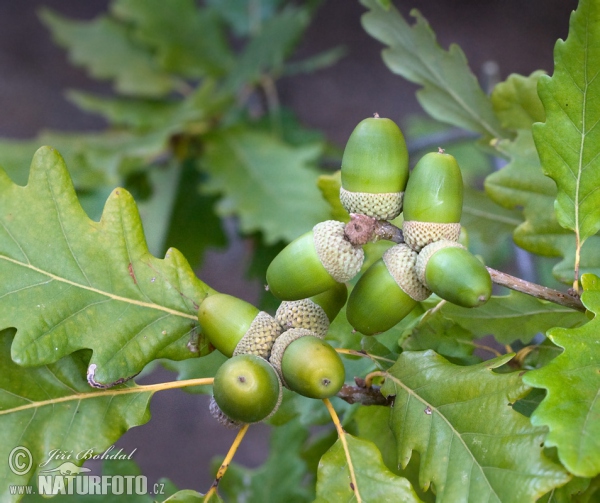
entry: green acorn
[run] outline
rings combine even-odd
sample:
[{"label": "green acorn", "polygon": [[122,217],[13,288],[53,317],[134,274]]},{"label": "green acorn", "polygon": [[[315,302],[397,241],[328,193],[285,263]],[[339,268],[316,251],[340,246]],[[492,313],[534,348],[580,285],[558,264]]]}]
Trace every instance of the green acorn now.
[{"label": "green acorn", "polygon": [[445,240],[441,240],[428,245],[419,253],[415,269],[420,281],[440,297],[454,304],[464,307],[477,307],[487,302],[492,292],[492,280],[485,266],[463,246],[456,242]]},{"label": "green acorn", "polygon": [[415,307],[418,302],[426,299],[432,293],[419,282],[414,267],[417,260],[417,253],[405,244],[398,244],[388,249],[380,260],[376,262],[362,275],[349,297],[346,314],[348,320],[355,330],[366,335],[371,335],[386,331],[394,326],[400,321]]},{"label": "green acorn", "polygon": [[460,233],[460,220],[462,212],[463,198],[463,183],[460,168],[454,157],[445,153],[441,150],[436,153],[428,153],[420,159],[411,174],[406,189],[404,201],[403,215],[404,219],[403,228],[404,239],[407,244],[416,251],[420,251],[423,247],[432,242],[442,239],[458,241]]},{"label": "green acorn", "polygon": [[285,301],[281,303],[275,315],[275,319],[279,322],[284,331],[293,328],[306,328],[322,338],[326,335],[330,324],[337,315],[346,302],[347,296],[347,286],[343,283],[338,283],[334,287],[308,299],[304,299],[296,301]]},{"label": "green acorn", "polygon": [[[252,354],[236,355],[223,363],[215,375],[213,386],[213,397],[218,408],[226,417],[227,422],[233,422],[232,426],[236,426],[235,422],[246,423],[253,423],[264,420],[275,412],[281,403],[282,393],[282,386],[276,371],[267,360]],[[211,407],[211,413],[219,419],[219,412]]]},{"label": "green acorn", "polygon": [[216,293],[205,298],[201,304],[198,313],[198,319],[202,330],[212,345],[227,357],[239,354],[251,353],[267,359],[270,354],[271,348],[275,340],[281,334],[281,327],[274,318],[267,313],[261,311],[251,304],[243,300],[226,294]]},{"label": "green acorn", "polygon": [[364,260],[364,253],[361,247],[353,246],[345,237],[343,222],[331,220],[314,225],[313,230],[294,240],[276,256],[267,269],[266,277],[269,289],[276,297],[282,300],[298,300],[314,296],[334,287],[338,283],[344,283],[350,280],[359,272]]},{"label": "green acorn", "polygon": [[345,378],[345,370],[342,360],[334,348],[308,330],[301,328],[293,328],[283,333],[273,347],[270,361],[278,373],[284,385],[293,391],[310,398],[321,399],[333,396],[341,389]]},{"label": "green acorn", "polygon": [[376,113],[373,118],[366,118],[358,124],[352,133],[346,145],[342,159],[340,200],[345,209],[350,213],[364,214],[380,220],[390,220],[399,215],[402,210],[402,199],[408,176],[408,152],[404,138],[398,126],[391,119],[381,118]]}]

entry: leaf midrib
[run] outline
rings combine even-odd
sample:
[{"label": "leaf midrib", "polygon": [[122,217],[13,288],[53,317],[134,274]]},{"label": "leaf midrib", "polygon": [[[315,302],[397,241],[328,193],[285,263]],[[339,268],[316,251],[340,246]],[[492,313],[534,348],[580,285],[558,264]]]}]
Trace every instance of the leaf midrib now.
[{"label": "leaf midrib", "polygon": [[123,302],[141,307],[163,311],[175,316],[183,317],[197,321],[197,316],[163,306],[150,302],[145,302],[121,296],[92,287],[81,284],[61,277],[39,268],[31,264],[27,264],[9,257],[0,255],[0,259],[28,269],[54,280],[110,298],[112,300]]}]

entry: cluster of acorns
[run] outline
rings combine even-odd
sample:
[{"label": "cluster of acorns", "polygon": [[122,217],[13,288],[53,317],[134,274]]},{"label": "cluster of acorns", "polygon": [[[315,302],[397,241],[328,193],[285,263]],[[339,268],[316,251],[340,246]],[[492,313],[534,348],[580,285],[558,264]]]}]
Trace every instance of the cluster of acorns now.
[{"label": "cluster of acorns", "polygon": [[216,372],[212,412],[226,424],[250,423],[263,420],[275,412],[281,399],[282,386],[312,398],[327,398],[337,393],[344,383],[344,366],[337,352],[323,340],[330,323],[348,300],[346,310],[348,322],[361,334],[373,335],[390,329],[433,292],[443,299],[464,307],[478,307],[490,298],[493,283],[485,266],[460,243],[463,184],[460,169],[454,157],[441,151],[427,154],[419,160],[409,177],[408,156],[405,139],[394,121],[376,116],[359,122],[348,140],[342,160],[340,201],[349,213],[367,216],[380,221],[392,220],[403,213],[403,243],[393,246],[360,277],[348,299],[345,284],[360,272],[364,259],[363,247],[349,240],[344,222],[324,221],[291,243],[272,261],[267,271],[268,288],[282,303],[274,318],[242,300],[223,294],[210,295],[201,305],[198,318],[202,329],[215,348],[231,358]]}]

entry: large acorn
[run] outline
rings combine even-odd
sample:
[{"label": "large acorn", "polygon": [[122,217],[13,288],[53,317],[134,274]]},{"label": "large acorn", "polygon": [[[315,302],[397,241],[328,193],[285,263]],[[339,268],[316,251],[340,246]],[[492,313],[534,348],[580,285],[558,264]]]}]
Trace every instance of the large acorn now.
[{"label": "large acorn", "polygon": [[316,224],[312,230],[288,244],[276,257],[267,268],[266,277],[269,289],[279,300],[298,300],[308,298],[316,295],[334,287],[338,283],[344,283],[350,280],[359,272],[364,260],[364,253],[361,247],[352,245],[346,238],[344,231],[345,223],[331,220]]},{"label": "large acorn", "polygon": [[402,210],[402,199],[408,176],[408,153],[405,141],[400,129],[392,120],[376,116],[365,119],[358,124],[349,138],[344,151],[341,168],[341,182],[340,199],[347,212],[367,215],[380,220],[390,220],[399,215]]},{"label": "large acorn", "polygon": [[279,322],[284,331],[293,328],[304,328],[310,330],[320,337],[325,337],[330,324],[337,315],[346,302],[347,298],[347,286],[343,283],[339,283],[322,293],[310,298],[294,301],[285,301],[281,303],[275,315],[275,319]]},{"label": "large acorn", "polygon": [[[232,422],[251,423],[263,420],[271,415],[277,410],[282,398],[282,386],[277,373],[268,361],[255,355],[245,354],[235,356],[222,364],[215,374],[213,386],[213,397],[218,409],[211,405],[211,413],[227,425]],[[224,414],[225,418],[221,417],[220,412]]]},{"label": "large acorn", "polygon": [[294,328],[283,333],[274,346],[269,360],[277,371],[284,385],[293,391],[310,398],[321,399],[333,396],[341,389],[345,378],[345,371],[343,363],[337,352],[329,344],[306,329]]},{"label": "large acorn", "polygon": [[428,245],[419,253],[415,269],[420,281],[440,297],[454,304],[464,307],[477,307],[487,302],[492,292],[492,281],[489,273],[484,265],[463,246],[456,242],[445,240],[441,240]]},{"label": "large acorn", "polygon": [[280,334],[282,330],[278,322],[267,313],[261,311],[251,304],[243,300],[227,294],[216,293],[205,298],[201,304],[198,313],[198,319],[202,330],[212,345],[227,357],[239,354],[251,353],[264,358],[268,358],[274,341]]},{"label": "large acorn", "polygon": [[404,318],[419,302],[428,298],[431,292],[419,282],[414,267],[417,260],[417,253],[405,244],[398,244],[388,249],[384,254],[381,259],[374,263],[361,277],[351,293],[346,310],[346,317],[355,330],[366,335],[371,335],[386,331],[394,326]]},{"label": "large acorn", "polygon": [[439,152],[427,154],[420,159],[414,168],[407,184],[404,200],[403,215],[404,219],[403,226],[404,241],[415,251],[419,251],[428,244],[441,239],[458,241],[460,233],[460,220],[462,212],[463,198],[463,183],[460,168],[455,158],[441,150]]}]

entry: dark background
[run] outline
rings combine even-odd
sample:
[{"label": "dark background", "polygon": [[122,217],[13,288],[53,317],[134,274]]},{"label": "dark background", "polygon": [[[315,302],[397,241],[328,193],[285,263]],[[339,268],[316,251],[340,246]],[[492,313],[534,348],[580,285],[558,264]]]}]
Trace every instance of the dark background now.
[{"label": "dark background", "polygon": [[[359,19],[365,9],[354,0],[325,0],[298,51],[298,56],[307,56],[340,44],[347,48],[347,56],[334,67],[309,76],[300,76],[280,81],[279,90],[282,103],[295,109],[304,125],[324,131],[328,138],[342,147],[357,122],[376,111],[401,123],[406,115],[421,112],[414,96],[416,87],[389,72],[380,59],[381,45],[364,33]],[[65,89],[75,88],[107,94],[110,90],[109,84],[95,82],[87,78],[84,71],[70,66],[62,49],[56,47],[36,16],[36,9],[46,5],[69,17],[88,19],[106,10],[108,2],[97,0],[0,0],[0,137],[31,138],[41,129],[81,130],[102,129],[103,120],[82,113],[63,98]],[[577,6],[576,0],[395,0],[395,4],[406,16],[414,6],[427,18],[443,47],[456,42],[462,47],[475,74],[481,77],[485,63],[493,60],[498,66],[501,80],[513,72],[526,75],[539,68],[552,73],[552,49],[557,38],[567,38],[569,13]],[[127,452],[137,448],[134,458],[152,482],[162,476],[168,477],[180,487],[206,491],[212,480],[206,465],[213,456],[226,453],[235,433],[221,428],[208,414],[207,399],[175,390],[158,393],[151,402],[152,420],[146,425],[131,430],[116,444]],[[261,284],[242,280],[246,257],[243,245],[238,242],[223,253],[210,253],[198,275],[216,289],[252,301],[256,300]],[[234,460],[249,466],[257,466],[267,457],[268,427],[257,425],[251,427]],[[163,372],[152,379],[171,379],[170,374]]]}]

